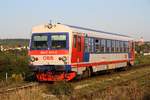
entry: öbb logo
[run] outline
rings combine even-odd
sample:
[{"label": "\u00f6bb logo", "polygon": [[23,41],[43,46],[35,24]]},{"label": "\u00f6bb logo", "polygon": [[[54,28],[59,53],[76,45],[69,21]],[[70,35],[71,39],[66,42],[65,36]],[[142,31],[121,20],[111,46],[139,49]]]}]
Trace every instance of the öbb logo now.
[{"label": "\u00f6bb logo", "polygon": [[43,56],[43,60],[54,60],[54,57],[52,56]]}]

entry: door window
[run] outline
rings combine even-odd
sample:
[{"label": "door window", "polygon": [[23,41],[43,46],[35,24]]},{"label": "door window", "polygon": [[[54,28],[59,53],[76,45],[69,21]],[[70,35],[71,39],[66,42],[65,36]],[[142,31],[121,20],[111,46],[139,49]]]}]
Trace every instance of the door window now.
[{"label": "door window", "polygon": [[77,51],[80,52],[81,50],[81,37],[78,37],[77,40],[78,48],[77,46]]}]

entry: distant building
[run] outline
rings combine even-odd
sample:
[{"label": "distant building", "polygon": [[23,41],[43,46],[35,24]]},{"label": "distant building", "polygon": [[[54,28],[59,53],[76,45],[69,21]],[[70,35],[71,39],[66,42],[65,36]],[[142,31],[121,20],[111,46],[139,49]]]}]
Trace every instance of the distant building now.
[{"label": "distant building", "polygon": [[14,47],[7,47],[9,46],[4,47],[3,45],[0,45],[0,51],[3,51],[1,52],[6,51],[13,50],[17,50],[21,51],[22,50],[26,50],[30,48],[27,46]]}]

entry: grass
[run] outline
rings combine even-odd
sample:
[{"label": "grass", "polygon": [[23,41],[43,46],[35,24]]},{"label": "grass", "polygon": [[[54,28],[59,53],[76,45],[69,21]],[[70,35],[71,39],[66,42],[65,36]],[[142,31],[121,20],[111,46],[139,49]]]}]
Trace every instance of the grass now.
[{"label": "grass", "polygon": [[132,81],[132,82],[124,84],[119,86],[120,85],[113,87],[109,86],[103,91],[101,92],[100,90],[97,94],[96,92],[94,96],[94,94],[88,97],[87,95],[87,99],[88,98],[90,97],[91,98],[87,100],[93,99],[106,100],[110,99],[111,100],[138,100],[142,99],[142,94],[141,90],[138,85],[137,82]]},{"label": "grass", "polygon": [[150,56],[149,55],[145,56],[138,54],[136,54],[135,64],[150,64]]},{"label": "grass", "polygon": [[97,96],[92,96],[93,99],[96,99],[97,97],[101,97],[102,100],[109,100],[107,99],[116,100],[150,100],[150,84],[149,86],[150,80],[150,76],[149,75],[145,76],[141,78],[137,79],[133,81],[130,81],[126,83],[119,85],[118,85],[114,87],[111,86],[106,88],[107,89],[101,92],[99,92]]},{"label": "grass", "polygon": [[73,94],[74,88],[72,84],[64,81],[59,81],[61,82],[56,82],[56,83],[52,85],[48,85],[48,87],[47,87],[49,92],[56,96],[60,99],[63,99],[61,98],[65,95],[66,96],[71,96]]},{"label": "grass", "polygon": [[[109,75],[104,76],[91,79],[92,80],[87,80],[80,82],[73,83],[59,82],[55,84],[48,84],[47,83],[48,87],[44,85],[40,86],[37,86],[30,89],[16,90],[15,92],[8,94],[4,95],[0,95],[0,100],[61,100],[69,100],[67,99],[76,100],[149,100],[150,98],[150,75],[148,75],[148,74],[150,71],[150,67],[142,67],[144,68],[134,69],[136,70],[131,70],[128,72],[121,73],[117,74]],[[76,89],[75,88],[76,86],[84,84],[90,84],[86,86]],[[146,76],[142,77],[139,77],[144,75],[147,74]],[[131,80],[134,79],[136,80]],[[129,80],[131,81],[126,81]],[[122,82],[125,81],[127,82]]]},{"label": "grass", "polygon": [[[73,85],[76,86],[80,85],[89,84],[89,86],[88,87],[84,87],[75,91],[72,98],[77,99],[87,99],[89,100],[94,99],[98,99],[108,100],[106,99],[111,98],[112,100],[116,100],[112,98],[121,98],[117,100],[127,100],[133,99],[132,98],[135,93],[136,97],[132,100],[136,100],[135,98],[139,99],[142,98],[146,97],[144,93],[147,93],[147,97],[149,97],[148,92],[150,90],[145,90],[150,86],[146,86],[150,83],[150,71],[150,67],[142,67],[144,68],[137,69],[122,73],[118,74],[114,74],[110,76],[104,76],[92,79],[88,81],[83,81]],[[149,75],[146,76],[138,79],[135,78],[145,75],[145,74],[149,74]],[[108,91],[112,91],[113,94],[109,93]],[[132,79],[136,79],[134,80],[136,81],[132,81]],[[143,85],[143,86],[141,85],[142,83]],[[130,80],[129,82],[127,81]],[[129,83],[124,83],[127,82]],[[122,84],[117,84],[120,83]],[[127,94],[128,92],[129,94]],[[119,94],[120,93],[122,94]],[[124,98],[126,99],[123,99]]]},{"label": "grass", "polygon": [[42,89],[39,87],[34,87],[30,89],[27,89],[17,90],[15,91],[4,95],[0,95],[0,100],[43,100],[43,98],[41,94],[42,94]]}]

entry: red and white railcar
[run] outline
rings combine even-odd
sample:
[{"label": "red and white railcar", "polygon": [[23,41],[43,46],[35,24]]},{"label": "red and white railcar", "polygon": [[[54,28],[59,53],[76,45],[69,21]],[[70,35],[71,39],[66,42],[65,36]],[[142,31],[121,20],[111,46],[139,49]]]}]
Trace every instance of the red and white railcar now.
[{"label": "red and white railcar", "polygon": [[134,48],[133,39],[130,37],[118,34],[107,32],[96,30],[80,27],[68,25],[60,24],[44,24],[42,25],[36,26],[32,28],[32,35],[30,43],[29,55],[31,59],[30,64],[35,72],[36,74],[37,79],[41,81],[46,81],[71,80],[77,76],[78,75],[85,76],[89,76],[94,72],[105,70],[113,69],[122,67],[126,67],[128,64],[133,65],[134,63]]}]

